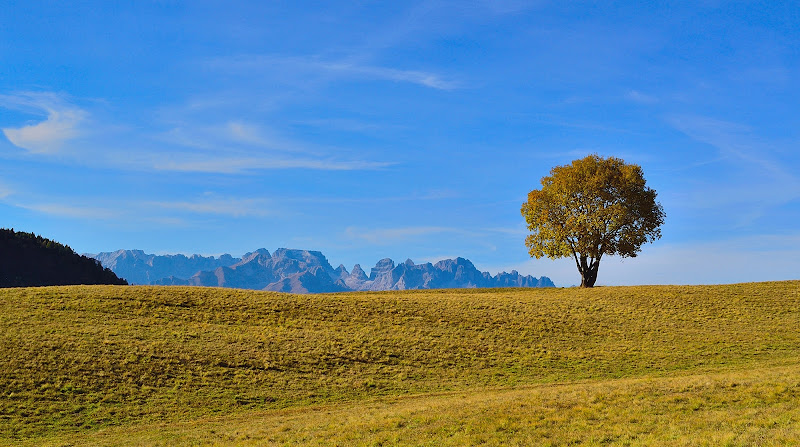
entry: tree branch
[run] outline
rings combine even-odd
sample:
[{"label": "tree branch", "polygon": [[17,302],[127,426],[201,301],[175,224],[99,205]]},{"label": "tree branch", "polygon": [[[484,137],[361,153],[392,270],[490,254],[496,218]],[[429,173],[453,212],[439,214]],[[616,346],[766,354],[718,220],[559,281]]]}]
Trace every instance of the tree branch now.
[{"label": "tree branch", "polygon": [[568,242],[573,253],[573,256],[576,262],[576,265],[580,273],[581,272],[582,272],[581,266],[578,259],[577,253],[575,249],[575,246],[573,242],[570,238],[566,238],[567,242]]}]

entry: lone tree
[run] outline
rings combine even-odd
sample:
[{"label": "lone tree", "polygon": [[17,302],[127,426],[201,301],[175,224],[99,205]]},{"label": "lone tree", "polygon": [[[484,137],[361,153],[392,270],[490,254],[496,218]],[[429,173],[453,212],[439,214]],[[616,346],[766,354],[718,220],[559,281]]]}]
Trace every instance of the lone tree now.
[{"label": "lone tree", "polygon": [[549,174],[541,179],[542,189],[529,192],[527,202],[523,203],[521,210],[531,234],[527,236],[525,243],[531,256],[537,258],[547,257],[553,259],[573,256],[582,279],[580,287],[593,287],[596,282],[599,264],[603,255],[618,255],[622,257],[635,257],[645,242],[652,242],[661,237],[660,227],[664,222],[665,214],[661,205],[656,200],[656,191],[646,186],[641,167],[634,164],[627,164],[621,159],[613,157],[603,158],[597,155],[591,155],[567,165],[554,167]]}]

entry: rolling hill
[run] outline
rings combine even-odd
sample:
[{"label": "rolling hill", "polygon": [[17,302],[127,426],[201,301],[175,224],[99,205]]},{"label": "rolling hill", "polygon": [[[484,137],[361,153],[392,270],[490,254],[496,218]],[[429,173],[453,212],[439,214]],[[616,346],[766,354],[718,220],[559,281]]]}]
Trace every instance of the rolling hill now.
[{"label": "rolling hill", "polygon": [[784,445],[800,442],[800,307],[800,281],[712,286],[605,287],[592,289],[460,289],[297,295],[220,288],[83,286],[0,289],[0,444],[17,445],[372,445],[469,444],[508,445],[694,445],[701,439],[708,445]]}]

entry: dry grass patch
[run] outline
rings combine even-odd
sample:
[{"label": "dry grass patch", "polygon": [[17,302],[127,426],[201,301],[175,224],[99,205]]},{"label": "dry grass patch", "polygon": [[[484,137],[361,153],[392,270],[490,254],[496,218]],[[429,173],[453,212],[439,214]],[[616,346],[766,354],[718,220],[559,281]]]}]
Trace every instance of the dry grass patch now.
[{"label": "dry grass patch", "polygon": [[795,357],[800,350],[800,281],[699,287],[636,287],[580,289],[518,289],[387,292],[301,296],[225,289],[154,287],[84,286],[0,290],[0,438],[12,443],[92,432],[109,427],[184,421],[312,405],[347,404],[382,397],[524,386],[546,383],[661,376],[754,367]]},{"label": "dry grass patch", "polygon": [[348,446],[409,445],[484,445],[553,446],[562,445],[635,446],[663,445],[678,446],[713,446],[796,445],[800,442],[800,364],[796,361],[788,365],[712,374],[639,379],[618,379],[587,383],[536,385],[516,389],[468,391],[395,398],[370,399],[364,402],[254,413],[238,417],[207,419],[185,423],[140,426],[116,429],[61,440],[44,445],[148,446],[221,445],[250,446],[271,445]]}]

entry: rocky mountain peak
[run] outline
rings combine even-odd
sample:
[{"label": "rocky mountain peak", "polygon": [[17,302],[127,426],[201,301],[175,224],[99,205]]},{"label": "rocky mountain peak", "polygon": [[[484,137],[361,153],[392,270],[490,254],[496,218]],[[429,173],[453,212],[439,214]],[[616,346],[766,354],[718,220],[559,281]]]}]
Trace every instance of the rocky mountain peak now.
[{"label": "rocky mountain peak", "polygon": [[335,279],[343,281],[349,277],[350,275],[346,268],[343,264],[340,264],[334,271],[335,275]]},{"label": "rocky mountain peak", "polygon": [[410,258],[397,266],[391,258],[380,259],[371,270],[369,277],[359,264],[355,264],[350,273],[341,263],[335,270],[320,251],[279,248],[271,255],[265,248],[248,253],[241,258],[223,255],[217,259],[213,257],[174,255],[162,256],[150,255],[138,250],[124,250],[111,253],[102,253],[93,256],[120,276],[138,284],[149,284],[186,285],[261,289],[297,293],[313,293],[347,291],[423,289],[477,287],[543,287],[554,286],[548,277],[523,276],[514,271],[493,276],[487,272],[479,272],[470,260],[461,257],[443,260],[436,263],[415,264]]},{"label": "rocky mountain peak", "polygon": [[243,255],[240,262],[245,263],[250,262],[257,259],[261,259],[262,262],[272,258],[271,257],[269,251],[265,249],[261,248],[252,252],[247,253]]},{"label": "rocky mountain peak", "polygon": [[360,265],[361,264],[355,264],[350,274],[350,276],[358,279],[362,281],[367,281],[368,277]]},{"label": "rocky mountain peak", "polygon": [[379,276],[391,272],[395,268],[395,264],[393,260],[389,258],[384,258],[377,262],[375,266],[371,270],[369,278],[371,280],[375,280]]}]

